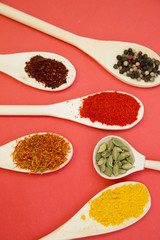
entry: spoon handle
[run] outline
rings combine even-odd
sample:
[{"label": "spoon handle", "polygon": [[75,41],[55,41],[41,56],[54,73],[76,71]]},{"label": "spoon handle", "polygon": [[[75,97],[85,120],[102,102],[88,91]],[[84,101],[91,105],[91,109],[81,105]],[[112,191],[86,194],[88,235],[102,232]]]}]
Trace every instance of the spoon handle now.
[{"label": "spoon handle", "polygon": [[0,108],[0,115],[48,115],[48,111],[47,113],[46,108],[45,106],[37,105],[39,106],[31,105],[33,106],[25,105],[1,105]]},{"label": "spoon handle", "polygon": [[14,116],[19,115],[23,116],[21,115],[38,116],[50,116],[63,118],[67,118],[68,112],[69,112],[67,108],[63,108],[65,104],[61,103],[57,103],[59,104],[43,105],[0,105],[0,115],[12,115]]},{"label": "spoon handle", "polygon": [[111,41],[102,41],[94,39],[84,37],[74,34],[55,26],[44,21],[34,17],[21,11],[15,9],[2,3],[0,3],[0,13],[5,16],[12,19],[31,27],[47,34],[61,40],[70,44],[78,48],[87,54],[98,62],[107,69],[106,64],[103,64],[103,62],[106,62],[106,53],[103,58],[99,52],[103,52],[105,48],[105,52],[107,52],[114,47],[114,43]]},{"label": "spoon handle", "polygon": [[145,164],[144,167],[147,168],[156,170],[160,170],[160,161],[159,161],[145,160]]},{"label": "spoon handle", "polygon": [[37,116],[35,115],[42,116],[51,116],[66,119],[72,120],[76,121],[76,117],[74,117],[78,114],[78,110],[80,103],[80,99],[74,99],[76,100],[72,100],[54,104],[46,105],[0,105],[0,115],[24,115]]},{"label": "spoon handle", "polygon": [[86,39],[84,37],[78,36],[67,31],[57,27],[44,21],[34,17],[30,15],[11,7],[6,5],[7,4],[0,3],[0,13],[5,16],[12,19],[31,27],[61,40],[69,43],[75,46],[79,47],[79,41],[81,42],[82,39]]}]

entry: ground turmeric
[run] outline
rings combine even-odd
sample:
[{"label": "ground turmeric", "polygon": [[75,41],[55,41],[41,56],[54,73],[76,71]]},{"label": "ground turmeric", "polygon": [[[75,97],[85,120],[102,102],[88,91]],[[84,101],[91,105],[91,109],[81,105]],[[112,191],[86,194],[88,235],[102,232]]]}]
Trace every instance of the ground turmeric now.
[{"label": "ground turmeric", "polygon": [[149,193],[147,189],[143,184],[138,183],[134,184],[124,185],[120,187],[116,187],[115,189],[109,189],[105,191],[98,197],[92,200],[91,199],[90,205],[89,216],[94,220],[95,220],[103,225],[107,227],[110,225],[114,225],[113,226],[122,224],[125,220],[128,220],[133,217],[134,218],[138,218],[143,214],[145,205],[146,205],[149,200]]}]

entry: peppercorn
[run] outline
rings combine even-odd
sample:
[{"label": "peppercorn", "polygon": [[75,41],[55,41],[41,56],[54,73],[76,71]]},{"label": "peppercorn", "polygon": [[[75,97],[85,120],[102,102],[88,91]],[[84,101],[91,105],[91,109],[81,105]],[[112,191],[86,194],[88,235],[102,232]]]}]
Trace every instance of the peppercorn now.
[{"label": "peppercorn", "polygon": [[124,54],[127,55],[128,54],[128,50],[124,50]]},{"label": "peppercorn", "polygon": [[143,54],[142,51],[137,52],[131,48],[127,49],[124,50],[122,55],[117,55],[117,57],[116,57],[118,61],[117,64],[114,64],[114,69],[118,69],[120,74],[124,74],[124,75],[133,79],[138,79],[136,80],[140,81],[140,79],[146,81],[146,82],[151,81],[153,82],[158,75],[160,74],[159,65],[160,67],[160,61],[150,57],[146,54]]},{"label": "peppercorn", "polygon": [[115,63],[113,67],[115,68],[113,69],[118,69],[118,65],[116,64]]},{"label": "peppercorn", "polygon": [[124,66],[128,66],[128,62],[126,61],[124,61],[123,64]]},{"label": "peppercorn", "polygon": [[122,58],[122,56],[118,55],[117,58],[119,60],[123,59]]}]

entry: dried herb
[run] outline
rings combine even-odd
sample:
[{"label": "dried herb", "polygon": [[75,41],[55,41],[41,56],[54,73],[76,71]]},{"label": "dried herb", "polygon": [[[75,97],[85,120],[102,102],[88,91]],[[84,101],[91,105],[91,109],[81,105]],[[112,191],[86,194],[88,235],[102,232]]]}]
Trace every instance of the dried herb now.
[{"label": "dried herb", "polygon": [[57,61],[54,59],[45,58],[41,56],[37,55],[33,57],[32,57],[29,62],[26,62],[25,70],[27,73],[29,77],[37,79],[35,80],[42,83],[45,85],[45,86],[53,89],[58,87],[65,83],[66,83],[67,73],[68,75],[68,70],[65,65],[61,62]]},{"label": "dried herb", "polygon": [[56,134],[48,133],[44,134],[35,134],[31,136],[26,137],[22,140],[18,141],[18,142],[12,155],[13,155],[13,160],[17,167],[30,170],[32,172],[43,172],[49,170],[55,170],[59,168],[67,159],[67,157],[71,149],[68,141],[62,137]]}]

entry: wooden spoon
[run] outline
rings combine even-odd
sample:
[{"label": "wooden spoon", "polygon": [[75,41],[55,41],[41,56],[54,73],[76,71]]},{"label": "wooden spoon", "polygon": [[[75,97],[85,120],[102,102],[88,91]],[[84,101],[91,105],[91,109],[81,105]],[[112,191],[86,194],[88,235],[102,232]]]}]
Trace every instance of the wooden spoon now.
[{"label": "wooden spoon", "polygon": [[[23,83],[30,86],[41,90],[48,91],[58,91],[63,90],[67,88],[72,85],[75,79],[76,75],[76,71],[73,65],[65,58],[59,55],[53,53],[43,52],[25,52],[23,53],[19,53],[3,55],[0,55],[0,71],[1,71],[9,75]],[[66,83],[63,84],[56,88],[45,87],[43,83],[36,81],[36,79],[29,77],[27,73],[26,73],[24,69],[26,64],[25,63],[29,61],[32,57],[37,56],[35,55],[39,55],[45,58],[49,58],[63,63],[68,70],[68,74],[66,78]]]},{"label": "wooden spoon", "polygon": [[[14,162],[13,163],[12,153],[13,153],[15,148],[17,144],[20,140],[25,140],[23,139],[29,136],[33,136],[35,134],[30,134],[12,141],[2,146],[0,146],[0,168],[16,171],[21,172],[27,173],[31,173],[31,171],[29,170],[18,168]],[[62,165],[60,165],[58,169],[50,171],[50,170],[43,172],[44,173],[54,172],[58,170],[59,170],[68,164],[72,157],[73,153],[73,148],[71,143],[65,138],[57,134],[54,134],[61,137],[67,141],[68,142],[71,149],[70,153],[68,154],[67,159]],[[42,172],[37,172],[34,174],[42,174]],[[37,133],[40,134],[46,134],[44,133]]]},{"label": "wooden spoon", "polygon": [[[126,93],[123,94],[125,94],[129,95],[136,99],[136,100],[140,105],[140,109],[139,109],[137,118],[132,124],[124,125],[126,126],[110,125],[103,124],[100,122],[93,122],[88,118],[84,118],[80,117],[79,110],[80,107],[84,98],[89,97],[87,96],[71,100],[68,100],[64,102],[54,104],[46,105],[0,105],[0,115],[42,115],[56,117],[70,120],[89,126],[96,128],[108,130],[121,130],[128,129],[134,126],[142,119],[144,111],[144,108],[142,102],[137,98],[130,94]],[[123,92],[118,91],[119,93],[123,93]],[[106,91],[109,92],[114,92],[112,91]],[[95,92],[94,94],[90,94],[92,95],[96,94]]]},{"label": "wooden spoon", "polygon": [[83,37],[76,35],[57,27],[43,21],[32,16],[15,9],[4,4],[0,3],[0,13],[5,16],[27,25],[38,30],[54,37],[71,44],[83,51],[95,60],[118,79],[126,83],[134,86],[147,88],[156,86],[160,84],[160,74],[156,78],[154,82],[146,82],[142,80],[138,81],[130,78],[119,73],[119,71],[113,68],[116,60],[116,56],[120,54],[121,55],[125,49],[131,48],[136,50],[137,52],[140,51],[149,55],[149,57],[154,58],[160,61],[160,56],[150,49],[141,45],[133,43],[116,41],[105,41],[92,39]]},{"label": "wooden spoon", "polygon": [[[114,226],[110,225],[111,226],[106,227],[90,218],[89,215],[90,205],[90,201],[100,196],[102,192],[107,191],[105,190],[111,189],[113,190],[114,188],[119,187],[130,184],[135,184],[138,182],[120,182],[122,183],[115,184],[107,188],[100,192],[96,195],[81,208],[71,219],[56,230],[46,236],[41,238],[40,240],[69,240],[79,238],[96,235],[113,232],[114,231],[120,230],[133,224],[141,219],[147,213],[150,208],[151,204],[151,199],[149,195],[149,200],[145,207],[144,206],[144,211],[142,215],[138,218],[131,218],[123,223],[119,225]],[[84,221],[81,217],[84,215],[86,217]]]},{"label": "wooden spoon", "polygon": [[[145,161],[145,156],[140,153],[133,148],[127,141],[122,138],[118,136],[111,135],[103,138],[97,143],[93,153],[93,164],[96,171],[103,177],[107,179],[113,180],[121,178],[126,176],[137,171],[144,170],[144,168],[147,168],[156,170],[160,170],[160,161],[146,160]],[[132,168],[125,173],[124,174],[120,174],[117,176],[111,175],[113,176],[109,177],[107,175],[100,171],[100,170],[96,163],[96,154],[99,148],[102,143],[107,143],[113,138],[117,138],[121,140],[124,144],[126,146],[127,146],[130,152],[131,156],[133,160],[133,168]]]}]

